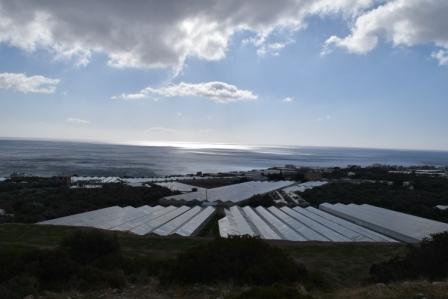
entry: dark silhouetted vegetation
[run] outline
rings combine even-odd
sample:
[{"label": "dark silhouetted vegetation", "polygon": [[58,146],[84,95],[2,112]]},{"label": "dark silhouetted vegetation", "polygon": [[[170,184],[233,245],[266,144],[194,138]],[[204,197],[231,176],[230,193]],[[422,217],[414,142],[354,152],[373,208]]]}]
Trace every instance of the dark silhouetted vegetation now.
[{"label": "dark silhouetted vegetation", "polygon": [[159,277],[165,284],[178,283],[182,284],[231,282],[235,284],[270,285],[274,283],[288,283],[306,281],[308,274],[304,266],[298,265],[278,247],[272,246],[261,240],[247,237],[226,239],[217,239],[204,245],[187,250],[175,259],[156,260],[149,255],[141,255],[130,257],[123,256],[117,238],[114,233],[91,230],[79,230],[63,239],[58,247],[51,249],[28,249],[18,250],[0,249],[0,298],[20,298],[46,290],[56,291],[81,290],[88,290],[104,288],[123,288],[128,282],[139,283],[146,282],[151,276]]},{"label": "dark silhouetted vegetation", "polygon": [[311,299],[316,298],[312,296],[304,294],[296,287],[290,287],[276,284],[271,286],[261,286],[252,288],[239,294],[235,296],[230,296],[226,299]]},{"label": "dark silhouetted vegetation", "polygon": [[302,193],[302,197],[312,205],[316,206],[323,202],[334,203],[346,203],[369,204],[390,209],[423,217],[430,218],[448,223],[448,211],[443,211],[433,208],[439,204],[448,204],[448,180],[443,178],[426,178],[419,178],[411,183],[412,189],[402,183],[404,182],[394,182],[393,184],[379,183],[362,183],[358,184],[341,182],[329,184],[321,187],[308,190]]},{"label": "dark silhouetted vegetation", "polygon": [[147,280],[151,276],[156,276],[169,267],[164,264],[170,261],[159,261],[147,256],[123,257],[117,238],[114,234],[92,230],[80,230],[64,238],[59,246],[54,249],[32,249],[20,250],[4,249],[0,250],[0,298],[22,298],[27,295],[33,295],[45,290],[57,291],[78,290],[90,290],[104,288],[122,288],[129,282],[141,282]]},{"label": "dark silhouetted vegetation", "polygon": [[224,178],[214,177],[216,178],[198,179],[191,179],[183,180],[182,183],[188,184],[193,186],[207,188],[214,188],[246,182],[249,180],[245,177],[240,177]]},{"label": "dark silhouetted vegetation", "polygon": [[[2,224],[0,228],[0,298],[22,298],[31,294],[37,294],[46,298],[47,290],[56,293],[48,298],[99,298],[147,298],[149,292],[155,296],[171,298],[180,293],[187,298],[206,298],[240,294],[241,292],[255,288],[255,293],[265,289],[250,283],[243,283],[230,279],[207,283],[183,282],[179,281],[177,257],[182,253],[193,252],[211,242],[216,242],[209,238],[187,238],[146,236],[142,237],[126,233],[96,232],[92,229],[48,225],[14,224]],[[255,273],[263,273],[272,266],[276,275],[283,275],[283,269],[289,272],[276,258],[278,249],[284,257],[286,254],[291,268],[298,263],[305,265],[307,272],[291,282],[274,282],[281,288],[298,288],[300,295],[302,288],[318,298],[328,298],[319,296],[323,292],[331,294],[335,291],[358,286],[369,279],[369,268],[374,263],[379,263],[406,252],[406,247],[402,244],[361,244],[334,243],[318,244],[312,243],[270,242],[258,240],[256,247],[261,243],[275,244],[277,250],[272,250],[268,255],[256,253],[258,248],[240,251],[239,258],[249,260],[256,265],[255,269],[244,263],[240,264]],[[211,269],[221,269],[216,264],[220,256],[202,259],[198,254],[199,263],[191,272],[195,276],[197,271],[209,271],[207,265],[211,265]],[[86,254],[82,248],[99,248],[103,246],[109,250],[94,250]],[[194,297],[191,292],[207,293],[207,295]],[[228,262],[233,260],[225,255],[221,261]],[[233,265],[235,271],[242,271],[238,266]],[[274,262],[259,262],[260,258]],[[251,257],[253,251],[259,258]],[[78,230],[89,234],[77,234]],[[238,258],[236,249],[232,254]],[[266,288],[269,295],[270,284]],[[92,244],[97,238],[99,243]],[[289,281],[283,277],[280,281]],[[39,268],[46,271],[37,272]],[[184,259],[179,262],[185,265]]]},{"label": "dark silhouetted vegetation", "polygon": [[[417,181],[436,180],[441,179],[436,177],[431,177],[419,175],[415,174],[415,168],[409,168],[397,166],[391,166],[385,165],[377,166],[361,167],[356,165],[343,168],[337,167],[333,168],[332,171],[323,173],[323,176],[328,179],[336,179],[347,178],[363,180],[379,180],[396,182],[411,181]],[[417,169],[434,169],[433,167],[427,166],[422,166]],[[403,172],[399,173],[393,171],[405,171]]]},{"label": "dark silhouetted vegetation", "polygon": [[[22,298],[26,295],[35,294],[40,291],[45,290],[59,291],[73,289],[80,289],[85,290],[104,287],[120,288],[125,285],[124,273],[120,266],[124,263],[120,258],[120,251],[112,234],[108,234],[91,231],[82,231],[70,236],[63,240],[62,245],[54,249],[35,249],[22,252],[12,252],[8,250],[0,251],[0,287],[0,298]],[[114,255],[114,259],[109,259],[107,268],[102,266],[101,260]]]},{"label": "dark silhouetted vegetation", "polygon": [[388,261],[376,264],[372,266],[370,272],[373,280],[377,282],[389,282],[422,278],[433,280],[440,280],[448,278],[448,232],[438,234],[434,234],[431,239],[426,239],[421,243],[419,247],[411,247],[406,255],[395,257]]},{"label": "dark silhouetted vegetation", "polygon": [[109,207],[115,205],[124,206],[129,205],[133,206],[150,205],[155,205],[161,197],[173,194],[168,189],[156,186],[150,188],[142,187],[131,187],[120,184],[107,184],[103,188],[93,189],[71,189],[58,180],[38,181],[34,183],[9,182],[0,184],[0,208],[5,210],[8,216],[0,216],[0,222],[36,222],[59,217],[101,208]]},{"label": "dark silhouetted vegetation", "polygon": [[274,199],[268,194],[264,194],[260,195],[257,195],[253,196],[247,200],[247,205],[253,207],[263,206],[264,207],[269,207],[275,205]]},{"label": "dark silhouetted vegetation", "polygon": [[90,264],[103,257],[110,257],[115,260],[119,261],[121,258],[120,246],[115,234],[112,236],[96,230],[93,230],[87,233],[84,231],[76,231],[69,237],[62,240],[61,246],[69,255],[71,259],[82,265]]},{"label": "dark silhouetted vegetation", "polygon": [[275,283],[287,283],[305,280],[307,275],[305,267],[297,264],[279,248],[270,245],[258,239],[250,237],[233,237],[228,239],[218,239],[196,248],[191,249],[179,255],[169,276],[164,279],[169,282],[186,283],[201,283],[230,282],[237,284],[269,285]]}]

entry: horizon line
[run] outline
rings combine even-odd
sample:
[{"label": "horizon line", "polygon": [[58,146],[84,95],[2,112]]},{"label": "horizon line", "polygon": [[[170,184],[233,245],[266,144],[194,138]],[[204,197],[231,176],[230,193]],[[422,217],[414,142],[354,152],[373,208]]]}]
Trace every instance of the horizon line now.
[{"label": "horizon line", "polygon": [[137,146],[144,147],[170,147],[177,148],[200,149],[216,149],[253,150],[257,148],[324,148],[347,149],[374,150],[410,151],[443,152],[448,152],[448,149],[433,149],[411,148],[376,147],[348,146],[320,145],[301,145],[259,144],[246,144],[226,142],[212,142],[190,141],[145,141],[143,140],[131,141],[132,140],[124,141],[95,140],[91,139],[63,138],[33,137],[22,137],[0,136],[0,140],[10,140],[33,141],[63,142],[80,143],[100,144],[109,145]]}]

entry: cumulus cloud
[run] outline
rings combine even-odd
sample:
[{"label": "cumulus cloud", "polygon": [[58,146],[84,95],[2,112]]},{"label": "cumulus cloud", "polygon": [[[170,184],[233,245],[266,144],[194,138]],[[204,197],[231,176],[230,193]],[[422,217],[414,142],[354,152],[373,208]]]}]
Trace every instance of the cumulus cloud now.
[{"label": "cumulus cloud", "polygon": [[32,76],[28,76],[22,73],[0,73],[0,89],[4,89],[15,90],[24,93],[43,93],[47,94],[54,93],[57,86],[60,80],[58,79],[53,79],[38,75]]},{"label": "cumulus cloud", "polygon": [[180,71],[186,59],[192,57],[208,60],[218,60],[225,57],[230,38],[237,32],[245,31],[253,34],[256,47],[267,50],[283,46],[269,42],[269,36],[276,31],[295,31],[305,27],[306,18],[313,15],[327,15],[332,14],[353,15],[372,5],[375,0],[285,0],[281,1],[263,0],[208,0],[164,0],[136,0],[132,1],[112,0],[46,0],[42,1],[28,0],[0,0],[0,41],[29,52],[44,49],[53,53],[56,58],[72,59],[78,65],[88,64],[94,52],[107,54],[109,65],[116,67],[129,67],[144,68],[167,67]]},{"label": "cumulus cloud", "polygon": [[223,82],[212,81],[214,82],[198,83],[188,83],[182,82],[178,84],[173,84],[157,88],[149,87],[143,89],[137,93],[128,94],[124,94],[112,97],[112,99],[117,99],[130,100],[159,97],[169,98],[174,97],[199,97],[211,100],[218,103],[227,103],[241,101],[256,100],[258,96],[251,91],[240,89],[233,85]]},{"label": "cumulus cloud", "polygon": [[91,124],[91,122],[90,121],[78,118],[75,118],[71,117],[66,119],[66,122],[74,124],[87,125]]},{"label": "cumulus cloud", "polygon": [[281,100],[284,102],[289,103],[294,101],[294,98],[292,97],[286,97]]},{"label": "cumulus cloud", "polygon": [[[364,54],[374,49],[382,38],[396,46],[414,46],[414,45],[431,43],[441,48],[448,49],[448,1],[432,0],[391,0],[375,8],[364,12],[357,17],[350,34],[345,37],[331,36],[326,42],[325,54],[329,46],[335,46],[343,48],[353,53]],[[446,55],[446,51],[442,50],[432,55],[442,64],[444,64]]]},{"label": "cumulus cloud", "polygon": [[440,66],[441,65],[448,65],[448,50],[445,50],[441,49],[432,53],[431,57],[437,60]]}]

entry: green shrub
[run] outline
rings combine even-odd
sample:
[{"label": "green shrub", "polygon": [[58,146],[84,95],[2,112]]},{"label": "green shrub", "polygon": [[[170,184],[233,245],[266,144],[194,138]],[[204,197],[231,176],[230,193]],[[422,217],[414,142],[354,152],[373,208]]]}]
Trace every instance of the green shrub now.
[{"label": "green shrub", "polygon": [[162,278],[166,281],[173,281],[183,283],[191,283],[232,282],[236,284],[245,284],[268,285],[274,283],[292,282],[302,280],[306,277],[307,271],[303,266],[298,265],[278,247],[274,247],[265,242],[255,238],[247,237],[235,237],[227,239],[217,239],[199,247],[193,248],[182,254],[178,257],[167,276]]},{"label": "green shrub", "polygon": [[395,257],[388,261],[381,263],[372,265],[370,272],[372,279],[377,282],[389,282],[402,280],[419,278],[420,277],[432,280],[444,279],[448,277],[448,232],[432,235],[432,237],[422,241],[419,247],[410,248],[409,252],[403,257]]}]

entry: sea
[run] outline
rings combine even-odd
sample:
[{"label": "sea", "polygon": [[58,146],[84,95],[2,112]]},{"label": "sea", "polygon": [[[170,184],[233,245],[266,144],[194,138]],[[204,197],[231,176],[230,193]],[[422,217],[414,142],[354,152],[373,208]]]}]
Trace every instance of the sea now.
[{"label": "sea", "polygon": [[353,165],[366,166],[376,164],[411,166],[448,166],[448,152],[432,151],[349,148],[323,147],[241,146],[212,146],[203,144],[166,146],[107,144],[80,142],[29,140],[0,139],[0,177],[8,176],[14,172],[24,173],[28,175],[43,176],[69,175],[90,176],[162,176],[195,173],[199,171],[212,173],[243,170],[260,169],[289,164],[298,166],[321,167],[328,167]]}]

